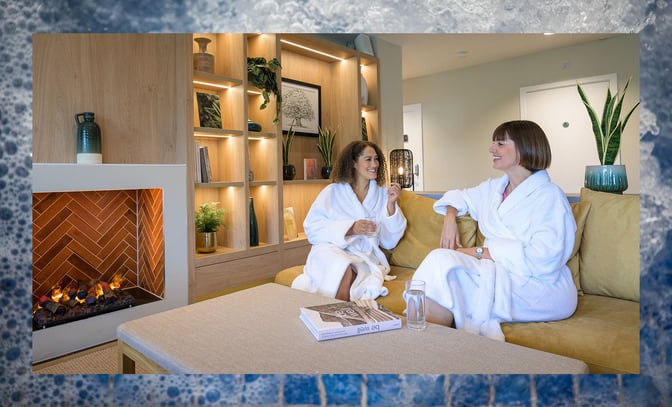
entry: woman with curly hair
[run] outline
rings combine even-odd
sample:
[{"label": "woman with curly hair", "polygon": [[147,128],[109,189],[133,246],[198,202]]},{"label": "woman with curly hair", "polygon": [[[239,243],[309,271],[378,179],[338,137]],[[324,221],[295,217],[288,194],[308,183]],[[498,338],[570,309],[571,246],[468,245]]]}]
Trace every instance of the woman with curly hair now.
[{"label": "woman with curly hair", "polygon": [[308,240],[312,245],[303,273],[294,280],[292,287],[344,300],[372,299],[388,293],[383,284],[384,279],[392,279],[388,275],[390,268],[386,258],[379,246],[388,249],[395,247],[403,235],[406,227],[406,219],[396,201],[402,192],[398,183],[391,183],[389,189],[385,187],[386,176],[385,159],[381,150],[376,144],[368,141],[354,141],[347,145],[339,155],[332,173],[333,183],[324,188],[313,203],[303,224]]}]

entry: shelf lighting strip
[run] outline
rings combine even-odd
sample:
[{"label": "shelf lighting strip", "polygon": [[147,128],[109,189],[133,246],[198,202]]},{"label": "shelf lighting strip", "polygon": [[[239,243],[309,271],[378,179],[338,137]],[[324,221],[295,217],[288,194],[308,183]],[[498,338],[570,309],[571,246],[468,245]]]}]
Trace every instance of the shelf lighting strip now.
[{"label": "shelf lighting strip", "polygon": [[195,84],[203,85],[220,88],[225,89],[230,89],[230,86],[223,85],[214,83],[207,82],[195,80],[192,82]]},{"label": "shelf lighting strip", "polygon": [[315,53],[321,55],[337,60],[342,61],[345,59],[340,57],[339,57],[311,48],[295,43],[289,41],[285,39],[281,39],[280,41],[287,44]]}]

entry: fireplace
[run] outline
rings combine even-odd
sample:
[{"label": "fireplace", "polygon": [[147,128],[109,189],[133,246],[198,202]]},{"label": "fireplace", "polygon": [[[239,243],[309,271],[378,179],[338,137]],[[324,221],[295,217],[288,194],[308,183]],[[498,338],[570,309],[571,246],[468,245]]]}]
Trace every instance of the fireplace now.
[{"label": "fireplace", "polygon": [[33,362],[39,362],[116,339],[116,326],[126,321],[186,304],[188,297],[188,268],[186,236],[186,171],[184,165],[128,165],[114,164],[92,165],[58,164],[33,164],[33,301],[34,305]]}]

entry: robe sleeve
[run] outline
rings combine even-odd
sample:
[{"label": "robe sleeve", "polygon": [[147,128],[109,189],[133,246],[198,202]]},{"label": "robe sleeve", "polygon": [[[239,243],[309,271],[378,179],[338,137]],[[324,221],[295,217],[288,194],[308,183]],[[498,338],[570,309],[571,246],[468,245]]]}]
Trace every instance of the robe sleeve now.
[{"label": "robe sleeve", "polygon": [[457,209],[457,216],[463,216],[468,212],[473,219],[478,220],[479,208],[478,203],[483,201],[483,197],[488,195],[491,188],[491,180],[487,180],[474,187],[466,189],[448,191],[434,203],[433,208],[436,213],[445,216],[448,205]]},{"label": "robe sleeve", "polygon": [[336,184],[331,184],[323,190],[322,190],[311,206],[303,225],[308,240],[311,245],[328,243],[345,250],[352,238],[353,237],[345,237],[347,232],[356,220],[343,208],[339,204],[340,200],[343,200],[342,193],[336,186]]},{"label": "robe sleeve", "polygon": [[392,215],[388,216],[387,215],[386,203],[384,206],[385,214],[380,223],[380,229],[379,240],[380,246],[386,249],[393,249],[398,243],[403,236],[407,225],[407,221],[400,207],[395,202],[395,211]]}]

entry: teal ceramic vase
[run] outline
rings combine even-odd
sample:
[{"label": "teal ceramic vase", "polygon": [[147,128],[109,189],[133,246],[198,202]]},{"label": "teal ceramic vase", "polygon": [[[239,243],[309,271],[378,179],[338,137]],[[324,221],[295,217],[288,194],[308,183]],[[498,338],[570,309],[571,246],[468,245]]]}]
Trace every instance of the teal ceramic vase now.
[{"label": "teal ceramic vase", "polygon": [[102,164],[101,132],[100,128],[95,121],[95,115],[92,111],[75,114],[75,120],[77,124],[77,153],[76,162],[79,164]]},{"label": "teal ceramic vase", "polygon": [[592,166],[586,166],[585,175],[584,186],[589,189],[596,191],[621,194],[628,188],[628,184],[626,170],[624,165],[594,165]]},{"label": "teal ceramic vase", "polygon": [[250,247],[259,246],[259,240],[258,223],[256,215],[254,208],[254,201],[252,197],[250,197],[249,202],[249,206],[250,228]]}]

